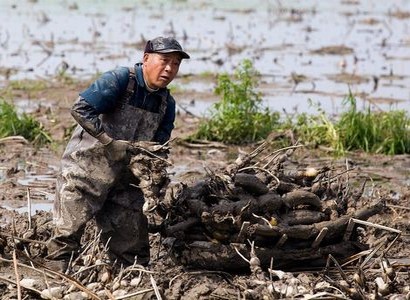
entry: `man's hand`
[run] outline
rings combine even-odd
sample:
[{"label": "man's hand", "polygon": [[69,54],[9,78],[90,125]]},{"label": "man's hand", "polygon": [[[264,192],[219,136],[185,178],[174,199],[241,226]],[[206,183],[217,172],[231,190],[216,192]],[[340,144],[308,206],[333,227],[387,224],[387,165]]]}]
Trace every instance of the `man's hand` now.
[{"label": "man's hand", "polygon": [[112,140],[109,144],[105,145],[105,152],[108,159],[115,162],[124,161],[127,157],[127,151],[129,148],[130,144],[128,141],[122,140]]},{"label": "man's hand", "polygon": [[127,151],[130,147],[130,142],[123,140],[116,140],[110,137],[104,132],[98,136],[97,135],[97,139],[104,145],[105,154],[107,158],[111,161],[117,162],[125,160],[127,157]]}]

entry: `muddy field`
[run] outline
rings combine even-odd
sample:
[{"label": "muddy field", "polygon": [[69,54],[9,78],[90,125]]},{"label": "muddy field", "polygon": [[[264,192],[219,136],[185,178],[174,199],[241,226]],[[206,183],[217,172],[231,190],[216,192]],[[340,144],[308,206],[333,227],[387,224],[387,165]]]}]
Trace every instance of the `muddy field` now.
[{"label": "muddy field", "polygon": [[[78,93],[86,87],[95,73],[109,69],[116,65],[127,65],[142,54],[137,50],[148,36],[174,34],[182,40],[193,59],[182,66],[179,77],[173,84],[178,105],[178,115],[171,148],[169,173],[172,188],[181,183],[192,184],[210,175],[209,170],[219,175],[240,156],[251,152],[260,145],[236,147],[219,144],[191,144],[181,140],[195,130],[201,115],[216,99],[212,91],[215,84],[215,75],[223,71],[231,71],[242,58],[251,58],[262,75],[260,87],[267,105],[276,110],[311,111],[307,99],[318,100],[327,112],[337,113],[349,86],[364,104],[369,104],[378,109],[391,107],[409,109],[410,71],[408,67],[410,2],[405,0],[386,3],[378,1],[333,1],[310,6],[301,1],[275,2],[257,1],[252,5],[244,1],[168,1],[148,4],[143,1],[132,2],[124,0],[115,5],[109,2],[92,5],[89,1],[55,4],[48,1],[2,1],[0,12],[3,21],[0,25],[0,85],[2,96],[13,101],[20,110],[34,115],[50,132],[55,142],[48,147],[37,149],[19,137],[0,139],[0,295],[2,299],[39,299],[43,298],[88,299],[178,299],[410,299],[410,212],[410,155],[388,156],[351,153],[336,160],[323,149],[298,148],[282,164],[286,170],[297,170],[330,168],[338,182],[348,194],[359,190],[361,196],[357,202],[348,202],[345,214],[368,208],[373,202],[382,201],[383,209],[368,219],[369,223],[355,228],[355,238],[366,248],[346,260],[329,260],[329,269],[306,260],[291,266],[276,267],[281,264],[281,257],[272,257],[272,268],[263,263],[271,257],[260,257],[262,271],[255,263],[248,267],[249,253],[239,254],[226,263],[213,260],[207,265],[183,264],[187,259],[175,259],[175,252],[168,252],[159,233],[151,234],[151,263],[147,268],[137,265],[124,270],[105,262],[105,252],[98,243],[98,236],[91,223],[84,238],[85,251],[68,275],[52,272],[40,265],[45,252],[44,243],[50,235],[52,226],[51,210],[59,161],[73,123],[69,110]],[[10,80],[35,79],[41,81],[40,88],[17,88],[9,92]],[[205,241],[223,254],[219,246],[228,244],[215,236]],[[151,224],[159,224],[161,218],[155,214],[149,214]],[[232,262],[246,266],[233,272]],[[246,249],[252,248],[246,240],[242,242]],[[264,154],[280,149],[268,148]]]},{"label": "muddy field", "polygon": [[[363,180],[368,180],[362,196],[357,203],[349,202],[349,211],[367,207],[372,202],[382,199],[385,206],[380,213],[367,220],[374,225],[361,227],[361,242],[373,252],[365,250],[344,264],[339,272],[332,260],[326,273],[323,265],[310,264],[308,260],[297,266],[279,268],[269,271],[265,263],[262,273],[255,273],[239,255],[228,261],[220,263],[215,259],[210,261],[208,266],[183,263],[165,248],[159,234],[151,234],[152,260],[148,267],[136,266],[123,270],[109,265],[97,266],[104,257],[104,249],[97,248],[98,238],[91,223],[84,241],[84,245],[91,245],[76,263],[78,268],[88,266],[93,272],[72,271],[66,275],[52,272],[41,266],[41,259],[45,253],[43,242],[50,236],[52,225],[51,205],[54,194],[54,182],[64,141],[49,148],[36,149],[20,138],[1,139],[1,207],[0,216],[2,227],[0,234],[0,292],[3,299],[17,299],[19,291],[27,299],[37,299],[51,297],[73,299],[99,298],[104,299],[222,299],[266,299],[289,298],[320,299],[349,298],[366,299],[377,293],[391,299],[404,299],[409,297],[409,209],[408,204],[410,200],[409,177],[410,157],[406,155],[392,157],[352,153],[343,158],[335,159],[322,150],[297,149],[285,163],[285,167],[290,170],[302,170],[308,167],[319,169],[328,165],[337,172],[351,171],[340,177],[344,180],[349,179],[352,191],[358,189]],[[246,147],[230,147],[220,144],[201,145],[182,142],[181,138],[185,137],[196,128],[198,119],[182,112],[178,118],[171,149],[171,160],[173,164],[169,169],[172,187],[181,182],[189,184],[206,177],[209,170],[219,172],[235,161],[236,157],[252,151],[258,145],[250,145]],[[49,107],[39,107],[34,113],[52,133],[54,139],[61,139],[73,122],[68,113],[70,101],[81,87],[50,83],[50,88],[39,92],[38,97],[50,100],[55,96],[53,90],[61,91],[67,98],[65,104]],[[382,264],[386,259],[394,271],[394,276],[390,278]],[[161,219],[155,214],[150,214],[150,222],[158,225]],[[232,270],[232,263],[236,260],[241,260],[238,265],[246,266],[238,270]],[[359,271],[365,281],[360,285],[354,280]],[[272,266],[281,265],[281,257],[274,257]],[[209,242],[221,245],[218,241],[210,237]],[[26,254],[38,263],[32,265]],[[402,295],[401,298],[390,298],[394,295]],[[23,90],[19,96],[26,97]],[[266,257],[261,257],[261,261],[266,261]],[[368,263],[362,263],[369,257]],[[381,293],[379,285],[384,288]],[[272,152],[279,149],[268,149]],[[373,228],[380,225],[385,227]]]}]

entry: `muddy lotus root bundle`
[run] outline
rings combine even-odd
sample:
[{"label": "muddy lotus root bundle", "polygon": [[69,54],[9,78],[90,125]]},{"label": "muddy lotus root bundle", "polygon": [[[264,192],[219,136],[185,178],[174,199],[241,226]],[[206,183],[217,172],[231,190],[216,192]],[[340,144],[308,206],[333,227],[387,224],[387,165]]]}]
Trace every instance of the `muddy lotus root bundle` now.
[{"label": "muddy lotus root bundle", "polygon": [[130,159],[129,168],[131,171],[139,180],[138,186],[144,194],[145,202],[143,208],[144,212],[149,212],[156,208],[159,202],[159,198],[163,196],[164,191],[169,183],[169,176],[166,169],[171,163],[166,159],[169,152],[169,147],[152,142],[134,142],[132,145],[132,150],[133,154]]},{"label": "muddy lotus root bundle", "polygon": [[360,243],[352,230],[351,219],[365,220],[381,211],[384,206],[379,202],[351,212],[348,208],[348,203],[357,202],[363,192],[364,184],[359,191],[355,191],[337,176],[331,177],[329,166],[318,169],[286,170],[283,166],[296,147],[268,155],[265,161],[253,162],[254,158],[264,150],[267,144],[263,144],[251,153],[238,159],[220,173],[208,172],[208,177],[191,185],[180,183],[169,195],[162,205],[167,206],[168,215],[163,224],[162,234],[166,237],[164,243],[173,258],[180,263],[210,269],[240,269],[248,266],[237,252],[249,258],[250,242],[254,243],[256,253],[264,266],[291,267],[304,263],[309,265],[322,264],[329,254],[339,258],[347,257],[364,249],[365,245]]}]

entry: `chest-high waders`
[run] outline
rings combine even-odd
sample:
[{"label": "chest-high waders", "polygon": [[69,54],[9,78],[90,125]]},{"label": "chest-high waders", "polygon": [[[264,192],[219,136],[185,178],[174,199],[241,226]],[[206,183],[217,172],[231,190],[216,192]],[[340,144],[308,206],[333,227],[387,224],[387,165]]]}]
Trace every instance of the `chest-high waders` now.
[{"label": "chest-high waders", "polygon": [[[113,258],[125,263],[132,264],[136,257],[139,264],[146,264],[149,260],[149,247],[147,219],[142,210],[144,198],[141,190],[135,186],[138,182],[127,167],[128,162],[110,162],[104,154],[104,146],[96,139],[87,133],[78,124],[64,152],[61,163],[61,172],[57,180],[56,198],[54,204],[55,233],[48,243],[48,258],[53,259],[62,259],[70,257],[72,251],[78,250],[80,246],[80,240],[87,222],[95,216],[96,222],[102,233],[101,237],[104,243],[109,240],[109,253]],[[151,112],[129,105],[129,99],[134,95],[135,75],[132,67],[126,94],[113,113],[102,115],[101,119],[106,133],[112,138],[131,141],[151,141],[163,118],[166,110],[168,93],[163,99],[158,113]]]}]

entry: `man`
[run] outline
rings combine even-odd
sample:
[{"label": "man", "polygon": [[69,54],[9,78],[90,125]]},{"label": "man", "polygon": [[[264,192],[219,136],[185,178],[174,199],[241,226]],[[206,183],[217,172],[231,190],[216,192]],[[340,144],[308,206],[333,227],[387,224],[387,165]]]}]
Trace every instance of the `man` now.
[{"label": "man", "polygon": [[131,68],[120,67],[104,74],[87,89],[81,93],[71,110],[72,115],[78,124],[64,152],[61,163],[61,173],[57,181],[57,190],[54,208],[55,233],[48,243],[48,259],[67,262],[73,251],[80,249],[80,240],[86,224],[94,216],[97,224],[102,231],[103,242],[109,241],[109,255],[123,264],[133,264],[136,258],[139,264],[147,264],[149,260],[149,248],[147,219],[142,211],[144,197],[141,190],[137,187],[138,181],[128,168],[131,141],[151,141],[163,144],[169,140],[175,118],[175,101],[166,86],[177,76],[181,60],[190,58],[174,38],[158,37],[147,42],[142,61]]}]

